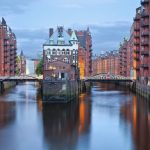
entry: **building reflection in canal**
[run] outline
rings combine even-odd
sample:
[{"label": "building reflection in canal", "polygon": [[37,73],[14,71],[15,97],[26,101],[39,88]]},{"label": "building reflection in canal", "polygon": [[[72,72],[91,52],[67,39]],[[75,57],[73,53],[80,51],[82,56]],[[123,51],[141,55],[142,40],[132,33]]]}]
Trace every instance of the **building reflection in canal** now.
[{"label": "building reflection in canal", "polygon": [[150,150],[150,109],[149,102],[140,97],[136,96],[133,96],[133,101],[132,99],[131,103],[127,103],[123,106],[121,107],[120,112],[121,112],[120,114],[121,120],[122,118],[125,122],[130,124],[131,125],[131,129],[134,146],[134,149],[137,150]]},{"label": "building reflection in canal", "polygon": [[[90,127],[91,115],[91,105],[85,101],[87,95],[83,94],[82,94],[80,98],[80,101],[73,102],[68,104],[53,104],[43,103],[42,108],[41,110],[41,106],[39,107],[41,111],[42,109],[43,119],[43,123],[44,135],[47,142],[50,147],[51,148],[57,150],[61,149],[62,150],[69,150],[76,149],[77,144],[78,140],[78,137],[83,134],[87,133]],[[40,102],[39,105],[41,105]]]},{"label": "building reflection in canal", "polygon": [[100,83],[96,84],[94,83],[91,89],[90,93],[80,94],[80,99],[68,104],[59,104],[42,103],[41,92],[37,85],[33,83],[25,84],[20,84],[4,94],[0,96],[0,150],[25,150],[29,149],[44,150],[97,150],[101,149],[108,150],[112,149],[117,150],[150,150],[150,107],[147,101],[137,96],[125,89],[113,84]]},{"label": "building reflection in canal", "polygon": [[8,125],[12,123],[13,123],[14,119],[15,121],[16,115],[16,103],[14,102],[6,103],[8,102],[2,101],[0,99],[0,128],[3,128]]}]

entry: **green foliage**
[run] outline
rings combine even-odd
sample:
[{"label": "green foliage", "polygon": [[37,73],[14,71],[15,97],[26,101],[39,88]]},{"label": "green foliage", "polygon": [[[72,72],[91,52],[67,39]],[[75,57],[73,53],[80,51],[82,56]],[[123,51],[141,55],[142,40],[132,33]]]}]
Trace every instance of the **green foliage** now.
[{"label": "green foliage", "polygon": [[16,68],[16,75],[19,75],[20,71],[20,69],[18,68]]},{"label": "green foliage", "polygon": [[36,71],[36,73],[38,76],[43,74],[43,60],[42,58],[37,66]]},{"label": "green foliage", "polygon": [[21,59],[20,60],[20,56],[17,56],[16,58],[16,62],[17,64],[20,63]]}]

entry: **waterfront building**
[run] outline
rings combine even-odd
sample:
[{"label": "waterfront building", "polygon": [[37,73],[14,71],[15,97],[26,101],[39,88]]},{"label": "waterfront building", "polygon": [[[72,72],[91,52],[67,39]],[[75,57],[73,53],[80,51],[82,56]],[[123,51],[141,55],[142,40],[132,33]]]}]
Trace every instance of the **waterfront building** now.
[{"label": "waterfront building", "polygon": [[149,33],[150,27],[150,18],[149,20],[150,14],[150,1],[148,0],[142,0],[141,3],[142,7],[140,8],[142,8],[141,13],[141,57],[140,62],[141,60],[140,72],[141,80],[145,82],[147,84],[149,79],[149,83],[150,81],[150,31]]},{"label": "waterfront building", "polygon": [[[49,38],[48,42],[43,45],[43,49],[44,67],[44,78],[48,78],[53,77],[60,79],[66,79],[66,78],[70,79],[75,78],[75,73],[77,77],[79,73],[80,78],[82,79],[86,77],[91,75],[92,71],[92,41],[91,34],[89,30],[89,27],[87,30],[79,31],[70,29],[66,30],[62,26],[58,27],[57,28],[55,32],[53,28],[49,29]],[[69,74],[71,73],[72,75]]]},{"label": "waterfront building", "polygon": [[127,54],[128,42],[125,38],[122,44],[120,44],[119,52],[120,56],[120,75],[125,76],[126,78],[127,74]]},{"label": "waterfront building", "polygon": [[79,46],[77,37],[75,31],[71,31],[71,34],[70,34],[66,31],[65,31],[64,27],[60,26],[59,28],[58,26],[55,32],[54,29],[51,28],[49,31],[49,40],[43,45],[43,49],[44,67],[44,79],[51,79],[53,78],[65,80],[63,79],[73,79],[77,78],[75,77],[78,70],[78,48]]},{"label": "waterfront building", "polygon": [[[37,62],[35,64],[35,59],[28,59],[27,57],[26,62],[26,68],[25,66],[26,69],[25,74],[28,75],[32,75],[36,74],[36,70]],[[36,59],[36,61],[37,61],[37,60]]]},{"label": "waterfront building", "polygon": [[23,75],[26,73],[26,59],[23,53],[23,51],[21,51],[20,58],[20,74]]},{"label": "waterfront building", "polygon": [[148,0],[141,0],[141,5],[140,7],[136,9],[136,14],[134,20],[134,54],[134,58],[136,61],[136,63],[134,63],[134,67],[136,71],[136,79],[139,81],[144,84],[148,84],[149,81],[150,83],[150,38],[150,31],[149,33],[150,21],[149,19],[150,15],[150,1]]},{"label": "waterfront building", "polygon": [[78,65],[80,69],[80,76],[81,80],[82,78],[90,76],[92,73],[92,39],[91,34],[89,28],[87,28],[87,30],[80,31],[76,31],[77,36],[79,44],[78,53]]},{"label": "waterfront building", "polygon": [[15,75],[16,71],[16,67],[17,67],[16,62],[16,58],[17,52],[16,54],[17,48],[16,42],[17,43],[15,34],[13,33],[11,29],[7,24],[4,18],[3,17],[1,22],[0,20],[0,76],[11,76]]},{"label": "waterfront building", "polygon": [[131,78],[135,79],[136,74],[134,68],[134,60],[136,60],[136,58],[134,56],[134,50],[133,52],[134,47],[134,43],[133,28],[131,28],[131,35],[129,40],[125,39],[124,39],[123,43],[120,44],[119,52],[120,56],[119,54],[120,62],[120,75],[127,77],[131,77]]},{"label": "waterfront building", "polygon": [[134,50],[134,69],[136,73],[135,78],[139,80],[141,75],[140,73],[141,67],[140,68],[141,63],[140,58],[141,60],[141,42],[140,44],[141,38],[141,24],[140,26],[141,20],[141,7],[140,7],[136,9],[136,15],[134,19],[133,25],[134,31],[134,38],[133,42],[134,46],[133,52]]}]

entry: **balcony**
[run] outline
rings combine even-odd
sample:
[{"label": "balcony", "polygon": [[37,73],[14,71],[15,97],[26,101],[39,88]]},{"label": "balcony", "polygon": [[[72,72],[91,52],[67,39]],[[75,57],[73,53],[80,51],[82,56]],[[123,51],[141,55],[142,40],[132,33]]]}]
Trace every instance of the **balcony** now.
[{"label": "balcony", "polygon": [[141,24],[142,27],[149,27],[149,22],[147,21],[142,21]]},{"label": "balcony", "polygon": [[138,17],[137,15],[134,19],[134,21],[139,21],[140,19],[139,15]]},{"label": "balcony", "polygon": [[140,42],[139,41],[135,41],[134,44],[135,46],[140,45]]},{"label": "balcony", "polygon": [[141,67],[137,66],[135,67],[134,68],[134,69],[139,70],[141,69],[139,68]]},{"label": "balcony", "polygon": [[134,31],[138,32],[136,31],[140,31],[140,27],[136,27],[135,26]]},{"label": "balcony", "polygon": [[9,56],[8,55],[4,55],[4,58],[8,58]]},{"label": "balcony", "polygon": [[149,68],[148,64],[141,64],[141,67],[144,68],[148,69]]},{"label": "balcony", "polygon": [[141,41],[141,46],[149,46],[149,41],[143,41],[142,43]]},{"label": "balcony", "polygon": [[141,55],[149,55],[149,51],[147,50],[143,50],[145,51],[141,51]]},{"label": "balcony", "polygon": [[134,60],[139,61],[140,60],[139,57],[134,57]]},{"label": "balcony", "polygon": [[4,43],[4,46],[8,46],[8,44],[6,43]]},{"label": "balcony", "polygon": [[140,51],[141,50],[138,49],[134,50],[134,53],[139,53]]},{"label": "balcony", "polygon": [[141,5],[148,4],[149,4],[149,0],[141,0]]},{"label": "balcony", "polygon": [[149,13],[145,11],[144,10],[141,14],[141,17],[144,18],[149,17]]},{"label": "balcony", "polygon": [[141,35],[142,37],[149,36],[149,32],[147,31],[144,31],[144,33],[143,31]]},{"label": "balcony", "polygon": [[140,38],[140,35],[139,34],[135,34],[134,37],[135,38]]}]

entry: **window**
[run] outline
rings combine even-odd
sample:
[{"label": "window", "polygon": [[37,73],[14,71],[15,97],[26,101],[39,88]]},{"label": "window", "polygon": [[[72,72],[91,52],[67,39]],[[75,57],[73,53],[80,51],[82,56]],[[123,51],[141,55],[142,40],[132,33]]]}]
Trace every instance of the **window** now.
[{"label": "window", "polygon": [[62,54],[60,53],[60,49],[57,49],[57,55],[58,55]]},{"label": "window", "polygon": [[67,49],[66,54],[69,55],[70,55],[70,53],[69,49]]},{"label": "window", "polygon": [[52,54],[55,55],[56,55],[56,49],[53,49]]},{"label": "window", "polygon": [[68,58],[64,58],[63,61],[67,63],[69,63],[69,59]]},{"label": "window", "polygon": [[65,49],[62,50],[62,55],[65,55]]},{"label": "window", "polygon": [[75,49],[73,49],[73,54],[75,54]]}]

